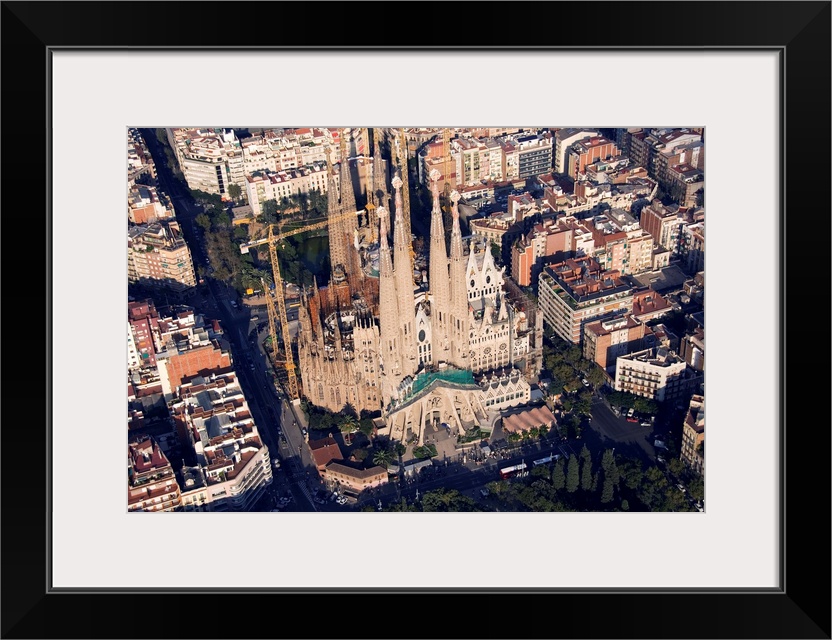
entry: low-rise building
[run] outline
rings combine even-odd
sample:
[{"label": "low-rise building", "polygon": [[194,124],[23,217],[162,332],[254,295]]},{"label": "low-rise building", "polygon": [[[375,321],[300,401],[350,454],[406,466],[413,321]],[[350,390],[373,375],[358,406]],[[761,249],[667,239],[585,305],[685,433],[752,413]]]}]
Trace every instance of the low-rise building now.
[{"label": "low-rise building", "polygon": [[644,288],[633,292],[633,303],[632,314],[635,320],[644,323],[663,316],[672,310],[672,305],[666,298],[657,292],[649,288]]},{"label": "low-rise building", "polygon": [[340,461],[344,459],[340,448],[334,438],[331,435],[325,438],[308,441],[310,452],[319,474],[324,473],[328,464],[334,460]]},{"label": "low-rise building", "polygon": [[357,494],[365,490],[383,485],[388,482],[388,472],[386,468],[379,466],[363,469],[353,467],[341,462],[332,461],[327,466],[325,472],[327,480],[338,486],[343,490]]},{"label": "low-rise building", "polygon": [[503,429],[507,434],[516,433],[521,433],[529,431],[533,428],[543,428],[550,430],[557,426],[556,418],[547,405],[542,405],[520,411],[508,413],[504,413],[502,417],[502,425]]}]

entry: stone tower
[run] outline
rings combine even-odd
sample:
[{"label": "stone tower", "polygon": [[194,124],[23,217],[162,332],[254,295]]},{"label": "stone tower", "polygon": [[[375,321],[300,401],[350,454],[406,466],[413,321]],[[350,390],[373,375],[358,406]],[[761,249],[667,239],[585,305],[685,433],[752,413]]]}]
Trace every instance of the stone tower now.
[{"label": "stone tower", "polygon": [[449,337],[451,344],[451,353],[450,360],[453,365],[461,369],[466,369],[470,368],[469,353],[469,311],[468,294],[466,276],[466,267],[467,261],[464,255],[462,238],[459,221],[458,203],[461,198],[460,194],[454,190],[450,196],[452,203],[452,228],[450,246],[450,316]]},{"label": "stone tower", "polygon": [[391,400],[396,397],[396,390],[402,377],[401,348],[398,321],[398,303],[391,251],[388,242],[388,213],[385,207],[379,207],[377,211],[380,225],[379,234],[380,241],[379,258],[379,307],[380,341],[379,353],[382,366],[380,379],[383,404],[387,406]]},{"label": "stone tower", "polygon": [[403,209],[401,188],[403,183],[400,177],[396,176],[393,180],[393,185],[395,192],[394,198],[396,209],[396,214],[394,232],[394,268],[398,305],[398,314],[397,321],[401,331],[401,343],[402,349],[401,360],[403,376],[414,375],[418,367],[418,362],[415,329],[415,303],[411,238],[407,235]]},{"label": "stone tower", "polygon": [[450,339],[449,335],[450,321],[450,286],[449,265],[445,242],[445,235],[441,209],[439,201],[439,192],[438,181],[442,175],[435,168],[430,174],[433,205],[431,216],[429,268],[430,299],[433,361],[435,365],[442,361],[448,362],[450,358]]},{"label": "stone tower", "polygon": [[[340,185],[336,185],[335,173],[328,159],[329,179],[328,217],[329,221],[328,227],[330,260],[332,271],[332,281],[336,283],[344,281],[349,277],[358,275],[358,262],[354,247],[356,228],[356,220],[351,217],[340,219],[334,219],[339,215],[355,212],[356,208],[354,192],[350,173],[345,131],[341,129],[340,134],[340,170],[339,177]],[[336,197],[340,189],[340,198]]]}]

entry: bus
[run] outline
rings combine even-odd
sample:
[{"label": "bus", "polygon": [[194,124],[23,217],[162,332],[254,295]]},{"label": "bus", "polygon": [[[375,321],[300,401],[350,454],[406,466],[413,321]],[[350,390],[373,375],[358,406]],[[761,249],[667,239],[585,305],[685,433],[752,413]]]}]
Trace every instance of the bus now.
[{"label": "bus", "polygon": [[527,466],[525,462],[521,462],[521,463],[514,465],[502,468],[499,470],[500,476],[503,479],[513,478],[512,477],[525,475],[527,472]]},{"label": "bus", "polygon": [[551,454],[547,456],[533,461],[533,466],[538,466],[550,463],[551,462],[556,462],[561,456],[558,454]]}]

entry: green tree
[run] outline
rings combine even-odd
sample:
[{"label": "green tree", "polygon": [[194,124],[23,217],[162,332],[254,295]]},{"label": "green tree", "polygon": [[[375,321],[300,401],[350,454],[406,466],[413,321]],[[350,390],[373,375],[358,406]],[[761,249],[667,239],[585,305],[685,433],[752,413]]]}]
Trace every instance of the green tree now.
[{"label": "green tree", "polygon": [[491,253],[494,261],[497,266],[500,266],[502,263],[502,250],[500,245],[492,240],[490,247]]},{"label": "green tree", "polygon": [[641,461],[637,459],[632,460],[626,460],[622,465],[623,470],[621,473],[624,478],[624,485],[631,490],[636,490],[641,485],[643,477],[643,473]]},{"label": "green tree", "polygon": [[550,478],[550,470],[548,465],[540,465],[536,466],[532,469],[531,476],[535,478],[539,478],[547,480],[551,479]]},{"label": "green tree", "polygon": [[607,448],[602,455],[601,467],[605,477],[609,477],[612,481],[614,485],[618,485],[620,478],[620,472],[617,466],[613,450]]},{"label": "green tree", "polygon": [[629,511],[629,501],[625,499],[624,498],[621,502],[621,507],[622,511]]},{"label": "green tree", "polygon": [[387,449],[381,449],[376,451],[373,457],[373,462],[377,465],[387,468],[393,459],[393,452]]},{"label": "green tree", "polygon": [[274,198],[263,202],[261,209],[264,221],[267,224],[271,224],[277,222],[278,203]]},{"label": "green tree", "polygon": [[480,510],[475,501],[456,490],[437,489],[433,491],[429,491],[423,494],[421,502],[422,510],[426,512],[467,512]]},{"label": "green tree", "polygon": [[595,388],[599,388],[605,383],[606,379],[606,375],[602,368],[597,365],[593,365],[589,370],[586,375],[587,379],[591,384]]},{"label": "green tree", "polygon": [[566,482],[565,465],[564,458],[560,457],[557,461],[552,472],[552,482],[555,490],[562,490],[565,486]]},{"label": "green tree", "polygon": [[704,482],[702,477],[698,476],[691,481],[688,486],[688,491],[690,496],[694,499],[701,502],[704,498]]},{"label": "green tree", "polygon": [[679,458],[673,458],[668,461],[668,469],[671,474],[677,478],[680,478],[685,469],[684,465]]},{"label": "green tree", "polygon": [[579,464],[577,456],[570,456],[567,464],[566,483],[566,488],[569,493],[573,493],[579,488]]},{"label": "green tree", "polygon": [[211,220],[208,215],[204,213],[200,213],[193,219],[205,232],[210,231],[211,227]]},{"label": "green tree", "polygon": [[373,434],[374,428],[373,422],[371,418],[362,418],[359,422],[359,429],[361,432],[369,437]]},{"label": "green tree", "polygon": [[590,491],[592,483],[592,464],[591,455],[586,445],[583,445],[580,455],[581,459],[581,473],[580,477],[581,483],[581,489],[584,491]]},{"label": "green tree", "polygon": [[231,199],[235,202],[239,200],[241,196],[241,189],[239,185],[235,183],[231,183],[228,187],[228,194]]},{"label": "green tree", "polygon": [[613,498],[614,490],[614,485],[610,477],[606,476],[604,479],[603,484],[601,495],[601,501],[603,504],[607,504],[611,502]]},{"label": "green tree", "polygon": [[654,466],[647,469],[644,475],[642,483],[637,494],[640,501],[651,511],[660,511],[665,510],[665,504],[666,494],[671,487],[668,482],[663,472]]},{"label": "green tree", "polygon": [[348,414],[343,416],[339,422],[338,426],[348,444],[351,440],[351,434],[358,429],[358,420],[352,415]]}]

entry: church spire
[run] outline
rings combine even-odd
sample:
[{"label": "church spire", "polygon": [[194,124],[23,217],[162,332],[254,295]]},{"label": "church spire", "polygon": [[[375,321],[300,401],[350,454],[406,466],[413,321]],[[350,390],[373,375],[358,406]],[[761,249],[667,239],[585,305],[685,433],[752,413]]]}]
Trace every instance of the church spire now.
[{"label": "church spire", "polygon": [[439,192],[438,181],[442,175],[434,168],[430,173],[433,206],[431,216],[430,239],[429,274],[431,297],[431,320],[432,356],[435,364],[443,360],[447,360],[449,354],[445,353],[450,347],[448,332],[450,317],[449,265],[445,242],[445,234],[441,207],[439,201]]},{"label": "church spire", "polygon": [[352,212],[356,211],[356,205],[349,165],[349,156],[346,138],[346,133],[343,128],[340,133],[340,208],[342,213]]},{"label": "church spire", "polygon": [[468,368],[469,335],[468,316],[469,310],[466,271],[466,263],[464,259],[462,237],[460,228],[458,203],[462,196],[454,189],[449,196],[452,202],[452,225],[450,249],[450,287],[451,305],[450,336],[452,352],[452,361],[455,366],[464,369]]},{"label": "church spire", "polygon": [[402,360],[404,375],[414,374],[418,366],[418,361],[416,343],[414,332],[415,328],[415,302],[413,276],[413,265],[411,253],[411,238],[406,235],[406,229],[404,221],[401,189],[403,182],[397,174],[393,181],[396,215],[394,233],[395,246],[394,257],[396,289],[398,301],[398,320],[402,335],[403,356]]}]

